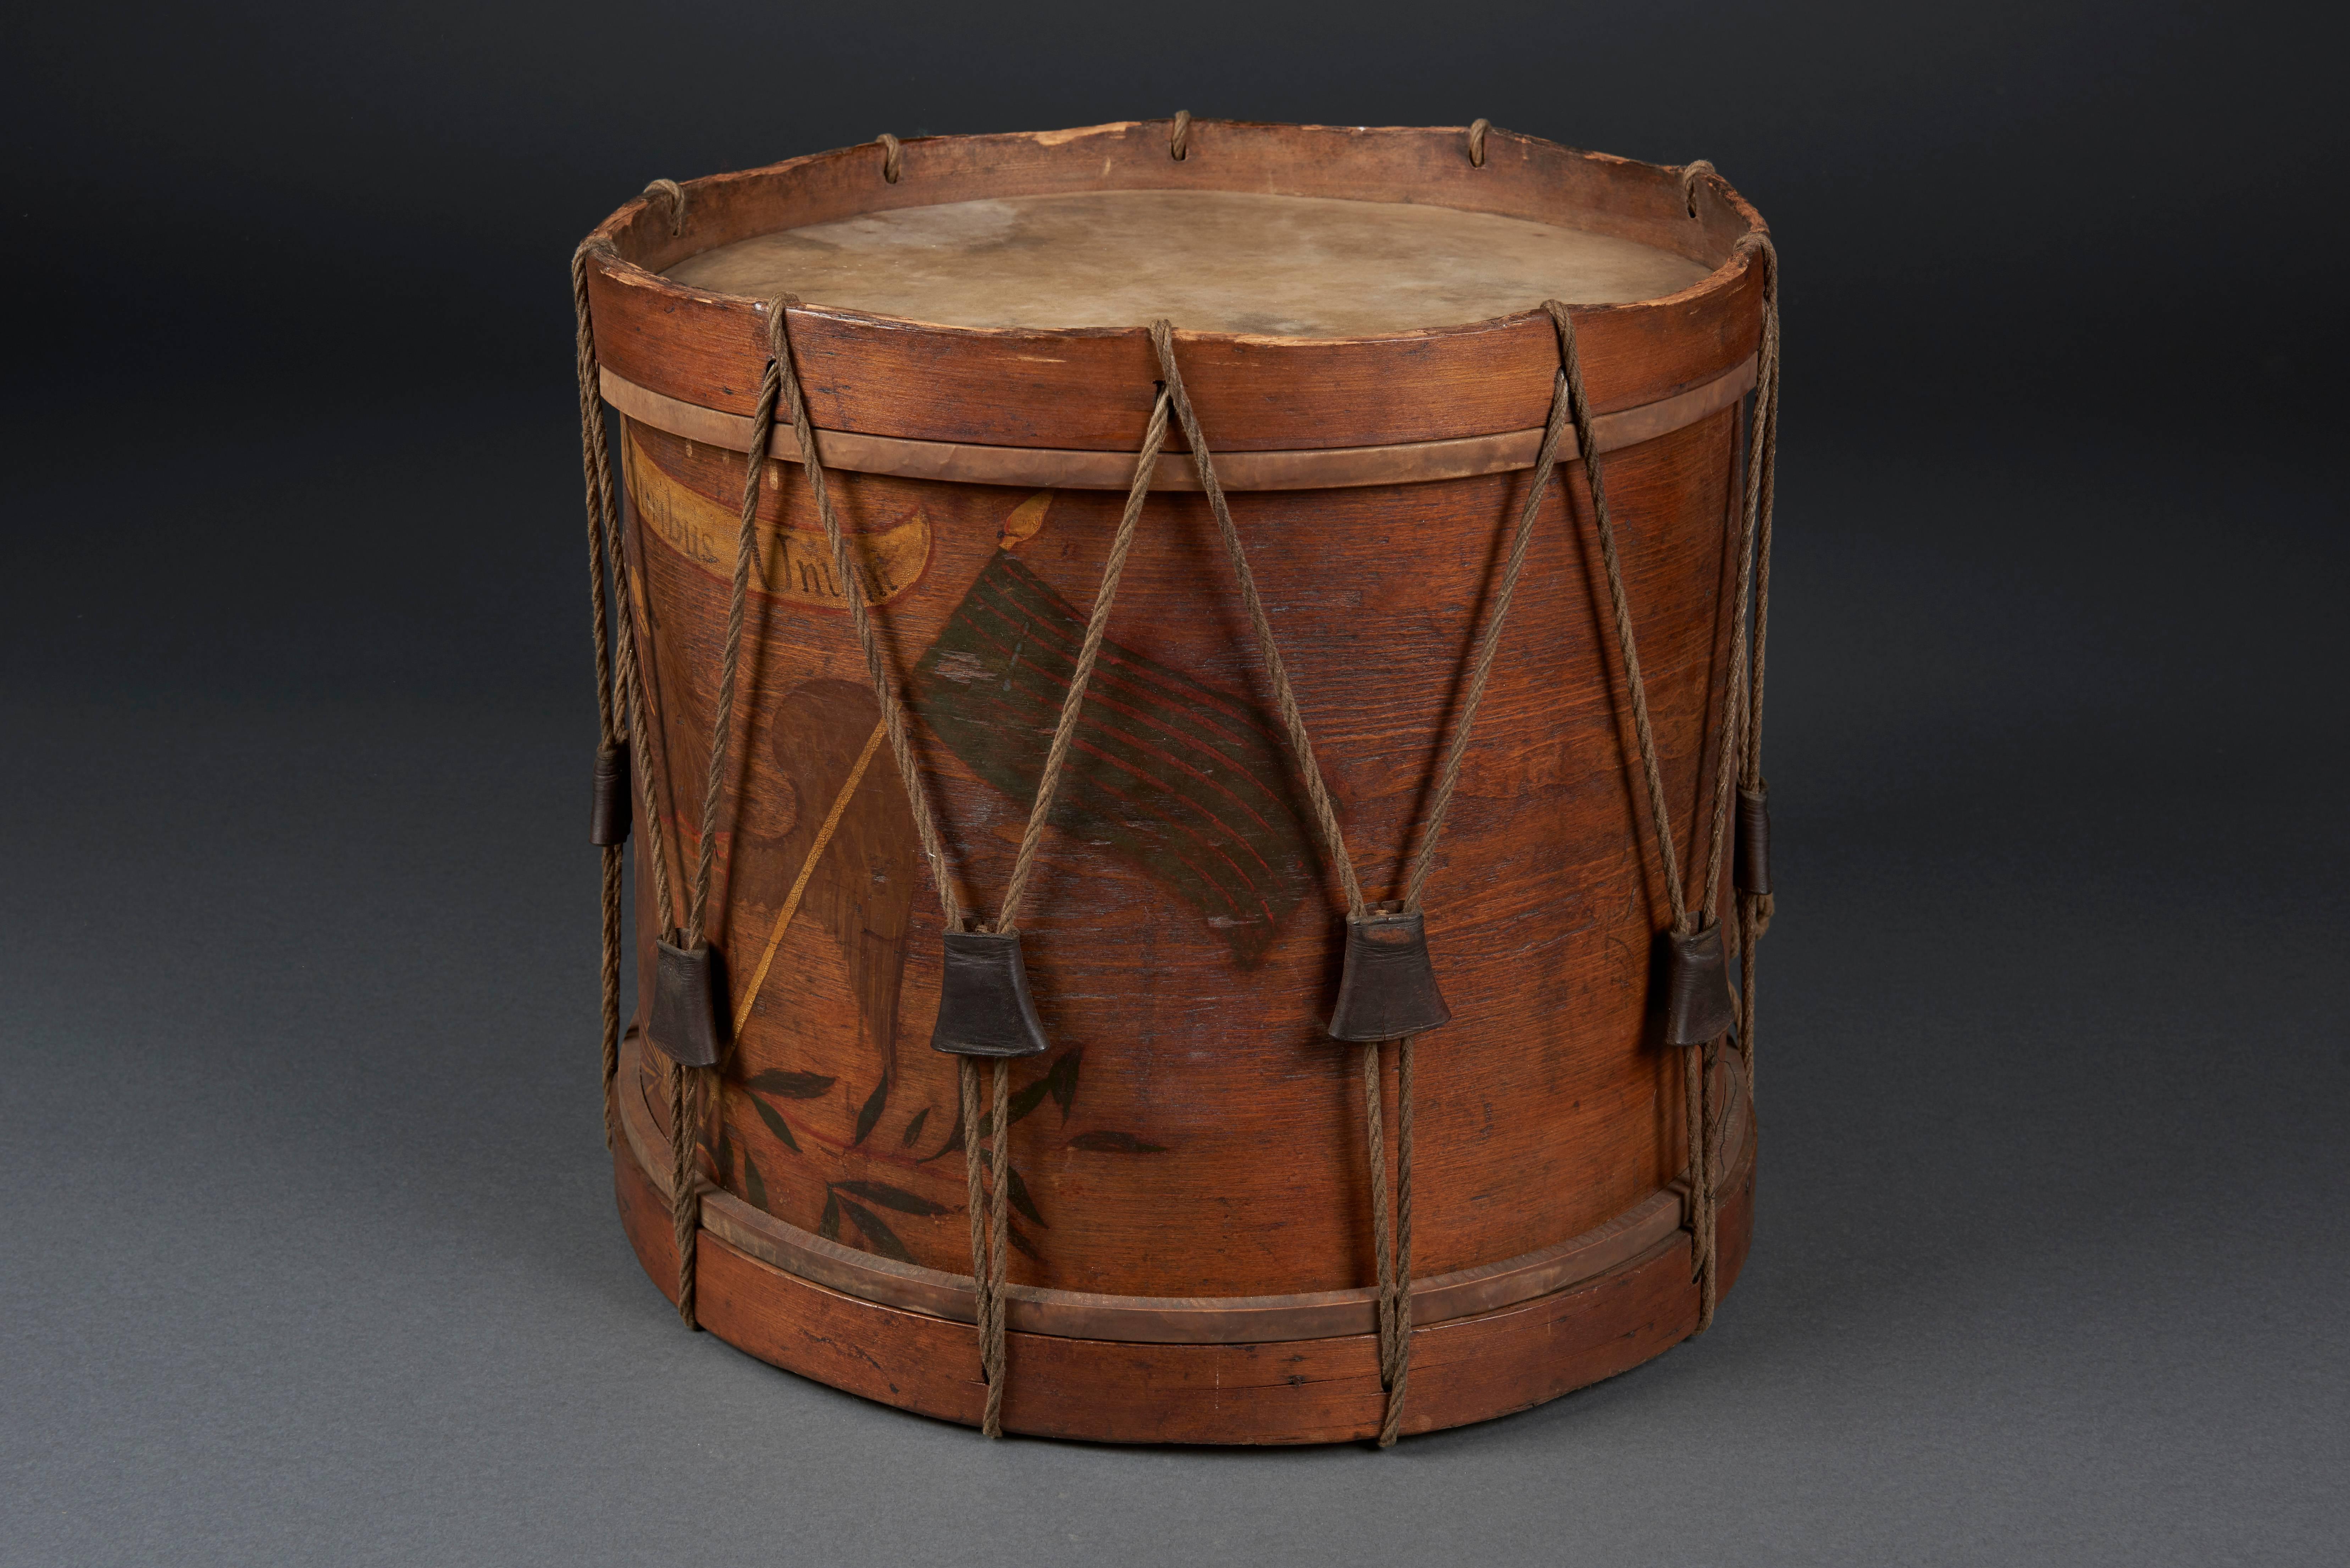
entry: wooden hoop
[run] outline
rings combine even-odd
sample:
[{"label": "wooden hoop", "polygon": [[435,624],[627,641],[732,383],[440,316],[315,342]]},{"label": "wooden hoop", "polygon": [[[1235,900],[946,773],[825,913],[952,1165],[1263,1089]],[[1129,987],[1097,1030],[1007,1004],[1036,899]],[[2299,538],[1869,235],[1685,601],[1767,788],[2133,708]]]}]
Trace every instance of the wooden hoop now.
[{"label": "wooden hoop", "polygon": [[[1371,1287],[1297,1294],[1233,1297],[1149,1297],[1095,1293],[1013,1284],[1005,1287],[1009,1326],[1026,1334],[1149,1344],[1254,1344],[1369,1334],[1376,1327],[1377,1291]],[[1499,1310],[1595,1281],[1670,1239],[1687,1225],[1687,1176],[1588,1232],[1515,1258],[1414,1282],[1413,1321],[1426,1326]],[[830,1241],[766,1212],[722,1189],[703,1194],[702,1227],[749,1258],[858,1300],[967,1324],[975,1319],[971,1277],[889,1259]],[[668,1211],[668,1133],[646,1096],[642,1036],[632,1028],[622,1046],[620,1110],[627,1150]],[[1715,1068],[1723,1108],[1720,1144],[1725,1189],[1745,1181],[1754,1147],[1738,1074],[1727,1070],[1727,1057]]]},{"label": "wooden hoop", "polygon": [[[1228,491],[1295,491],[1420,483],[1532,468],[1544,431],[1540,427],[1486,436],[1378,446],[1218,453],[1218,479]],[[918,479],[1024,487],[1125,491],[1134,476],[1129,453],[910,440],[824,430],[818,441],[827,468]],[[1728,373],[1676,395],[1596,419],[1602,452],[1632,446],[1684,428],[1738,402],[1755,384],[1756,360],[1752,355]],[[748,451],[753,440],[751,419],[667,397],[606,369],[600,374],[604,399],[611,407],[633,421],[702,443],[737,452]],[[1201,483],[1179,436],[1156,462],[1153,490],[1198,492]],[[803,461],[796,434],[788,424],[777,422],[768,446],[772,460],[795,463]],[[1560,462],[1581,456],[1572,430],[1561,441]]]}]

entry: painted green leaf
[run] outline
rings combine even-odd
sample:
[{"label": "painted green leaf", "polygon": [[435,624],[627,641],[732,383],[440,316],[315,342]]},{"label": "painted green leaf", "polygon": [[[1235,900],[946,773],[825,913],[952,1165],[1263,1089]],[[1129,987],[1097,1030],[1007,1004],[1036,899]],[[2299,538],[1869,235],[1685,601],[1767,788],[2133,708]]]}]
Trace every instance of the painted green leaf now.
[{"label": "painted green leaf", "polygon": [[1130,1153],[1149,1153],[1167,1152],[1168,1146],[1146,1142],[1124,1131],[1104,1130],[1082,1134],[1069,1141],[1068,1147],[1089,1152]]},{"label": "painted green leaf", "polygon": [[842,1201],[839,1205],[874,1251],[888,1258],[907,1262],[914,1262],[911,1255],[893,1231],[876,1216],[857,1204]]},{"label": "painted green leaf", "polygon": [[1017,1167],[1006,1166],[1009,1180],[1008,1199],[1012,1207],[1041,1228],[1050,1228],[1041,1214]]},{"label": "painted green leaf", "polygon": [[747,1087],[793,1099],[809,1099],[820,1096],[835,1084],[836,1078],[816,1074],[787,1072],[773,1068],[763,1071],[747,1080]]},{"label": "painted green leaf", "polygon": [[824,1240],[838,1241],[841,1219],[841,1210],[837,1197],[828,1191],[825,1207],[820,1219],[817,1233]]},{"label": "painted green leaf", "polygon": [[866,1180],[848,1180],[836,1184],[838,1189],[890,1210],[917,1216],[935,1216],[951,1212],[948,1208],[915,1194],[887,1184]]},{"label": "painted green leaf", "polygon": [[926,1122],[930,1108],[926,1106],[915,1114],[907,1126],[901,1137],[901,1147],[910,1147],[915,1146],[920,1136]]},{"label": "painted green leaf", "polygon": [[1040,1263],[1044,1261],[1041,1253],[1033,1242],[1015,1226],[1007,1226],[1007,1236],[1012,1245],[1024,1255]]},{"label": "painted green leaf", "polygon": [[764,1211],[768,1209],[768,1201],[763,1177],[746,1147],[743,1152],[743,1175],[746,1196],[753,1204]]},{"label": "painted green leaf", "polygon": [[788,1125],[778,1112],[754,1094],[750,1097],[753,1106],[770,1132],[789,1149],[799,1153],[799,1146]]},{"label": "painted green leaf", "polygon": [[879,1120],[885,1106],[889,1085],[889,1078],[885,1075],[876,1086],[865,1103],[858,1116],[851,1142],[851,1147],[862,1144]]},{"label": "painted green leaf", "polygon": [[1047,1078],[1052,1096],[1060,1109],[1064,1126],[1068,1118],[1075,1096],[1083,1051],[1082,1045],[1069,1049],[1055,1061]]}]

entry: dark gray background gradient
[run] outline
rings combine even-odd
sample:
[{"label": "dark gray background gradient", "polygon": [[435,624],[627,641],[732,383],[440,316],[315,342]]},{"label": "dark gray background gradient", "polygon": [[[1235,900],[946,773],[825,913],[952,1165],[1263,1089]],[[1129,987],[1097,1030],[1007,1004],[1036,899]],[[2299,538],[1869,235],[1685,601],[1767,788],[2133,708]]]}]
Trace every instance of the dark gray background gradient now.
[{"label": "dark gray background gradient", "polygon": [[[2341,32],[2282,5],[1105,7],[461,5],[24,8],[1,26],[9,226],[0,655],[0,1563],[2336,1563],[2350,1554],[2345,813]],[[1789,348],[1770,737],[1783,914],[1766,946],[1759,1215],[1752,1262],[1711,1334],[1629,1375],[1521,1416],[1374,1451],[1115,1450],[976,1436],[802,1383],[681,1328],[631,1259],[613,1212],[594,1088],[594,856],[582,841],[591,731],[565,263],[575,239],[641,185],[870,138],[1169,114],[1505,126],[1663,162],[1711,156],[1773,222],[1785,261]]]}]

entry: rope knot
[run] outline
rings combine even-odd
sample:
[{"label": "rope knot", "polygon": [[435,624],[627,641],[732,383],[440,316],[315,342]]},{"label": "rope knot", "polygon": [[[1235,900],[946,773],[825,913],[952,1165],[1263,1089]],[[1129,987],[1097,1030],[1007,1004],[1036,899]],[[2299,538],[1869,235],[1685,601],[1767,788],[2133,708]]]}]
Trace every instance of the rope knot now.
[{"label": "rope knot", "polygon": [[1697,182],[1700,177],[1710,177],[1719,182],[1721,178],[1714,165],[1708,160],[1700,159],[1683,166],[1680,174],[1680,189],[1688,216],[1693,218],[1697,216],[1695,199]]},{"label": "rope knot", "polygon": [[681,235],[686,213],[687,202],[683,189],[677,182],[664,178],[653,180],[645,186],[640,195],[649,198],[658,194],[666,199],[670,219],[669,233],[672,238]]}]

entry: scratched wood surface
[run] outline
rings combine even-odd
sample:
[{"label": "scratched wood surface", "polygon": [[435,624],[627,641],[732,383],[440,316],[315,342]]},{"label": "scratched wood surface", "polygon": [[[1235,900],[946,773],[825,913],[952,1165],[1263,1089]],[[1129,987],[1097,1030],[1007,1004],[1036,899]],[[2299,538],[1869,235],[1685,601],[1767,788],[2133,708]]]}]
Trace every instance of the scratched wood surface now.
[{"label": "scratched wood surface", "polygon": [[[1310,831],[1234,585],[1200,495],[1150,497],[1022,929],[1051,1052],[1014,1067],[1014,1282],[1116,1296],[1259,1296],[1354,1289],[1373,1277],[1358,1071],[1319,1028],[1336,986],[1342,898]],[[991,912],[1001,896],[1121,498],[836,472],[858,581],[839,580],[800,468],[769,462],[712,909],[740,1033],[705,1153],[712,1178],[743,1201],[843,1246],[955,1273],[969,1271],[953,1062],[928,1050],[938,991],[941,919],[845,612],[850,590],[872,605],[914,725],[964,905]],[[1648,992],[1654,935],[1666,920],[1582,466],[1550,490],[1426,903],[1431,945],[1456,1021],[1419,1048],[1416,1275],[1475,1269],[1577,1238],[1654,1197],[1684,1168],[1678,1054],[1657,1050]],[[1232,504],[1369,896],[1395,896],[1529,475],[1516,472],[1400,485],[1235,494]],[[1579,314],[1594,403],[1630,408],[1719,375],[1755,351],[1754,279],[1731,246],[1758,219],[1721,187],[1702,184],[1690,217],[1675,173],[1497,135],[1489,182],[1474,184],[1454,133],[1201,127],[1191,145],[1240,187],[1447,201],[1521,215],[1562,214],[1720,264],[1706,284],[1671,300]],[[886,187],[858,149],[694,184],[683,238],[633,204],[609,222],[594,306],[608,364],[664,395],[742,412],[764,354],[749,301],[687,296],[647,270],[726,235],[876,206],[1112,180],[1201,179],[1154,168],[1149,124],[1041,137],[910,142],[905,181]],[[890,436],[1113,450],[1137,439],[1153,374],[1140,333],[1003,335],[809,311],[794,318],[819,424]],[[1539,319],[1347,343],[1186,337],[1179,348],[1213,445],[1271,450],[1479,436],[1541,422],[1556,348]],[[1685,875],[1698,876],[1730,663],[1731,510],[1742,451],[1734,406],[1604,459]],[[626,420],[620,441],[657,797],[680,898],[691,862],[744,456]],[[1623,1368],[1685,1334],[1695,1314],[1684,1245],[1556,1308],[1596,1336],[1563,1358],[1446,1324],[1469,1396],[1414,1396],[1416,1424],[1481,1418]],[[783,1346],[801,1317],[974,1376],[966,1328],[843,1298],[704,1237],[704,1317],[733,1344],[844,1386],[959,1418],[969,1390],[909,1395]],[[1303,1441],[1376,1422],[1375,1407],[1231,1417],[1218,1438],[1180,1411],[1202,1345],[1172,1345],[1137,1387],[1096,1386],[1078,1363],[1014,1426],[1075,1435]],[[638,876],[640,990],[650,990],[651,878]],[[1547,1344],[1559,1325],[1526,1304],[1492,1315]],[[1159,1413],[1132,1422],[1093,1407],[1123,1399]],[[630,1231],[656,1279],[655,1237],[636,1216]],[[1043,1335],[1026,1366],[1077,1354]]]}]

